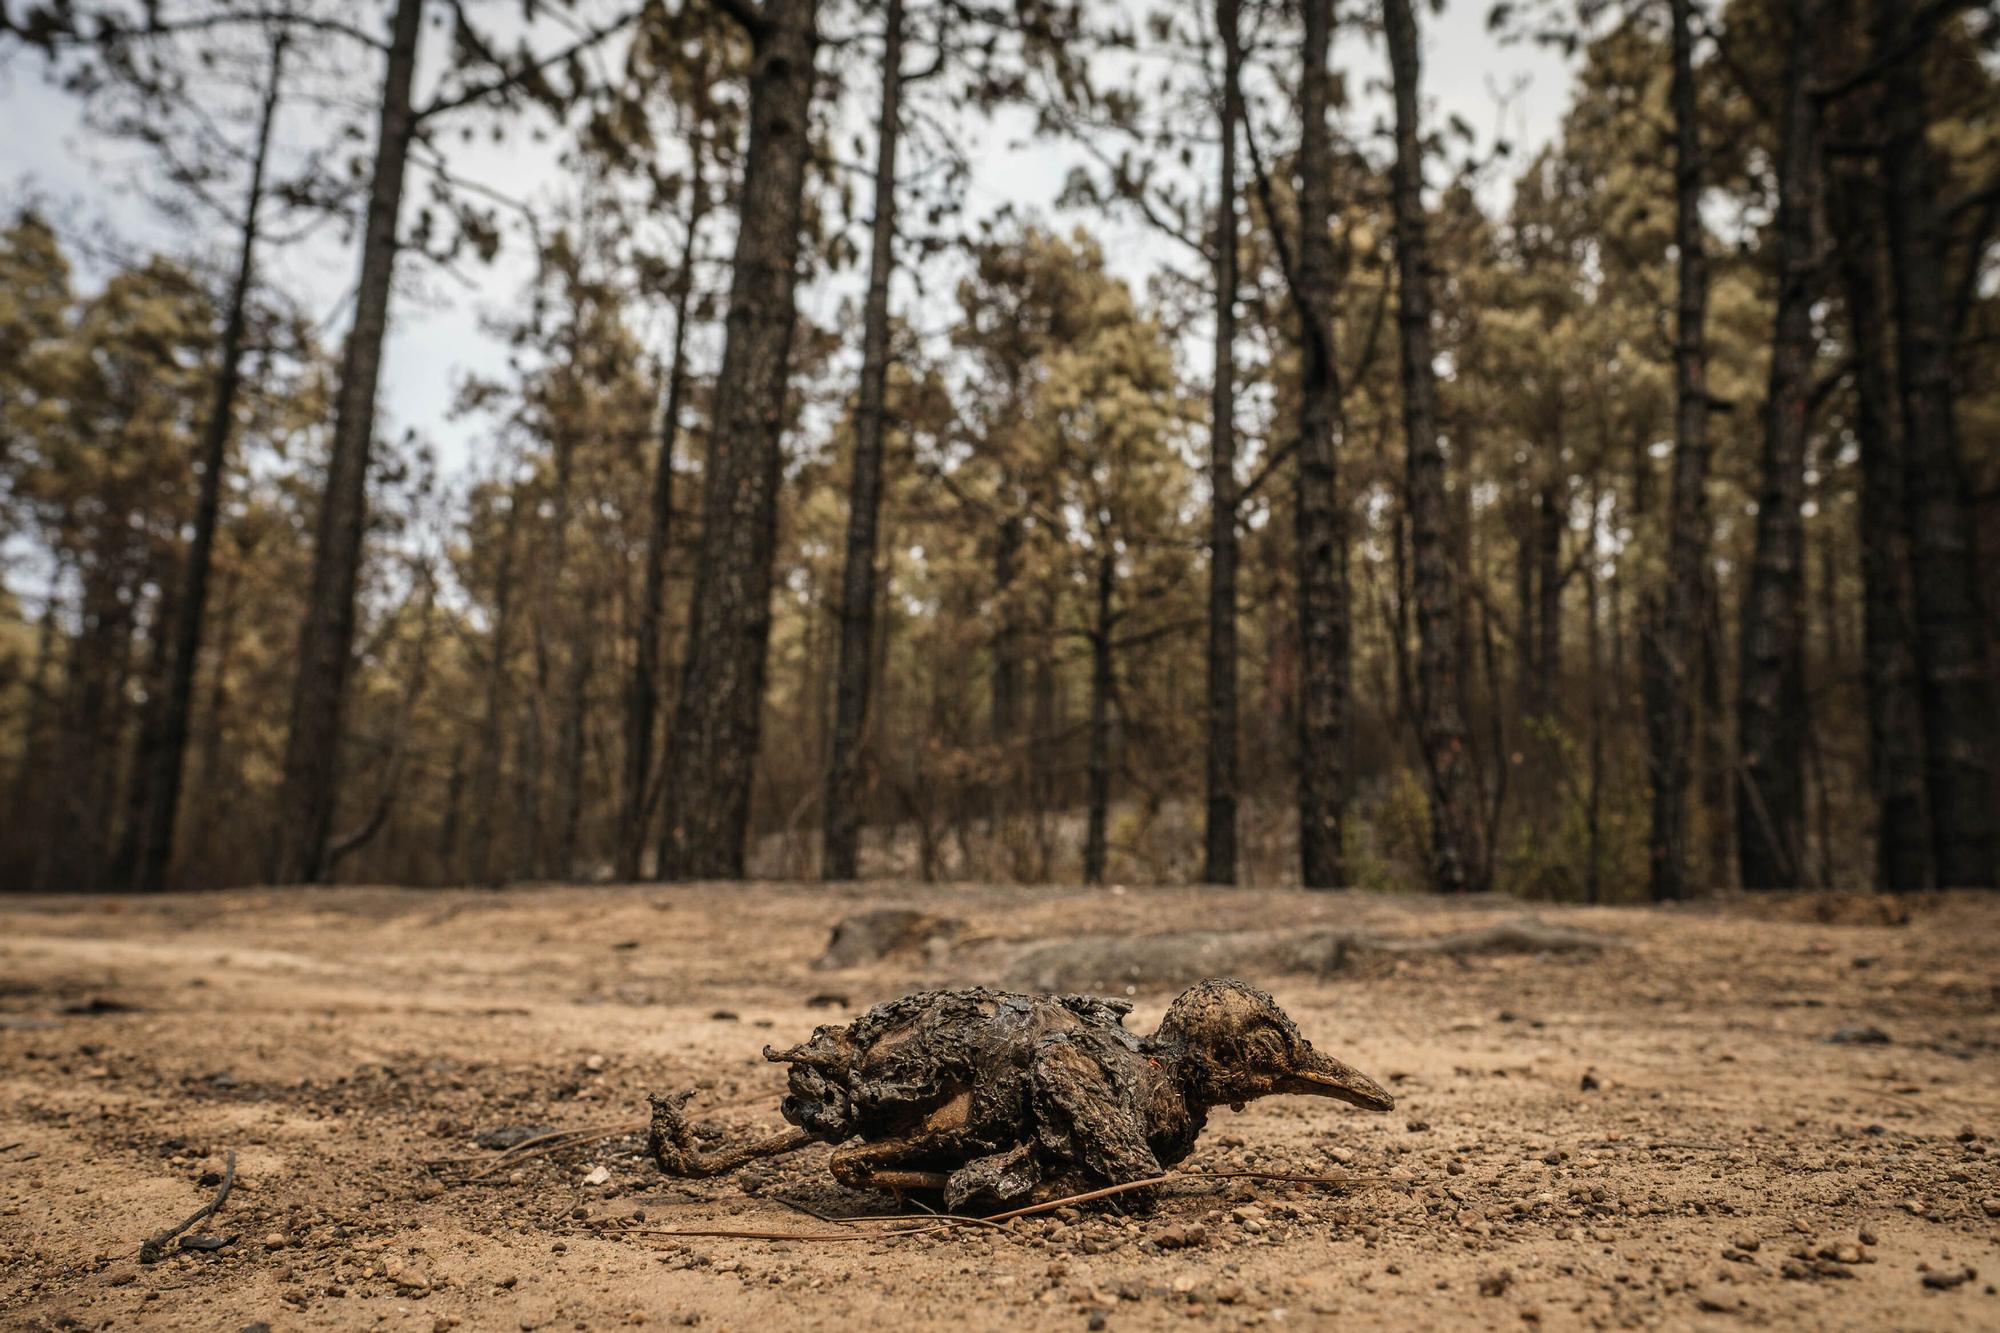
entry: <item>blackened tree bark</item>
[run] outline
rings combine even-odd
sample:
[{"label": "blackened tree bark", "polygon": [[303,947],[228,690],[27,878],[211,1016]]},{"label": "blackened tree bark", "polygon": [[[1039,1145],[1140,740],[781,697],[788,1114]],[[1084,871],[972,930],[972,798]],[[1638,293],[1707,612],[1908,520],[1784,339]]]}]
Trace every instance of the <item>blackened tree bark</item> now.
[{"label": "blackened tree bark", "polygon": [[137,708],[138,726],[131,760],[126,774],[122,807],[106,826],[106,833],[116,832],[115,847],[103,873],[106,885],[125,888],[136,886],[138,857],[152,798],[158,756],[163,746],[165,684],[169,672],[182,571],[172,552],[157,552],[150,557],[157,562],[159,590],[145,624],[146,659],[135,683],[145,702]]},{"label": "blackened tree bark", "polygon": [[462,738],[453,748],[447,772],[444,809],[440,816],[434,851],[436,864],[448,875],[457,858],[466,787],[465,744]]},{"label": "blackened tree bark", "polygon": [[313,882],[321,878],[335,801],[341,715],[352,648],[360,555],[366,520],[366,486],[375,420],[377,391],[398,242],[397,229],[413,128],[412,87],[423,0],[398,0],[379,115],[377,149],[370,186],[354,320],[343,354],[327,480],[315,531],[313,568],[300,640],[277,822],[272,834],[269,875],[277,883]]},{"label": "blackened tree bark", "polygon": [[61,587],[63,570],[58,567],[57,576],[51,579],[37,627],[33,672],[27,683],[26,704],[20,731],[21,737],[20,754],[10,785],[9,811],[12,827],[27,827],[30,812],[37,800],[38,778],[48,757],[43,743],[49,713],[56,655],[60,600],[54,589]]},{"label": "blackened tree bark", "polygon": [[[226,774],[222,752],[231,708],[230,683],[236,623],[244,600],[239,594],[243,580],[239,567],[228,570],[218,593],[215,631],[206,637],[211,641],[209,674],[195,765],[194,789],[206,795],[197,811],[191,845],[206,854],[218,822],[228,818],[232,808],[226,794],[233,789],[234,765]],[[209,880],[214,876],[197,871],[194,879]],[[239,548],[239,559],[247,558],[251,551]]]},{"label": "blackened tree bark", "polygon": [[1878,190],[1866,170],[1850,164],[1833,174],[1830,196],[1837,221],[1835,249],[1854,360],[1855,426],[1861,466],[1860,529],[1864,594],[1864,676],[1870,748],[1870,782],[1877,815],[1877,876],[1882,888],[1900,893],[1933,887],[1922,704],[1917,688],[1914,611],[1905,466],[1896,409],[1896,390],[1886,335],[1889,301],[1883,289],[1885,258]]},{"label": "blackened tree bark", "polygon": [[1709,554],[1710,522],[1706,493],[1709,460],[1705,324],[1708,280],[1700,207],[1705,168],[1700,136],[1693,54],[1697,0],[1671,0],[1672,101],[1675,145],[1675,245],[1678,252],[1678,288],[1674,347],[1676,411],[1665,587],[1655,594],[1644,661],[1652,799],[1650,892],[1656,901],[1688,897],[1687,861],[1689,836],[1688,800],[1693,736],[1693,703],[1700,649],[1703,570]]},{"label": "blackened tree bark", "polygon": [[[537,704],[553,706],[548,641],[551,635],[564,641],[564,665],[556,727],[554,826],[545,873],[564,880],[576,875],[589,739],[588,719],[590,688],[595,672],[595,636],[588,631],[597,621],[594,581],[572,573],[572,527],[579,521],[574,502],[577,454],[582,442],[559,410],[550,428],[554,475],[549,501],[548,544],[540,559],[538,586],[541,600],[536,617],[538,663]],[[572,373],[582,379],[585,353],[580,336],[584,314],[581,298],[572,293],[568,355]]]},{"label": "blackened tree bark", "polygon": [[1309,888],[1337,887],[1344,880],[1342,824],[1346,798],[1345,752],[1350,674],[1347,536],[1338,490],[1337,459],[1344,428],[1334,336],[1334,257],[1331,237],[1333,154],[1328,116],[1330,96],[1329,49],[1333,25],[1333,0],[1304,0],[1304,41],[1299,91],[1303,130],[1298,157],[1299,259],[1294,298],[1299,311],[1303,346],[1295,504],[1301,670],[1298,718],[1298,789],[1302,883]]},{"label": "blackened tree bark", "polygon": [[544,855],[545,833],[542,816],[543,774],[547,771],[544,755],[544,715],[545,677],[538,677],[536,685],[522,700],[517,711],[513,783],[515,812],[512,877],[546,877]]},{"label": "blackened tree bark", "polygon": [[482,885],[497,883],[492,857],[493,825],[500,792],[504,721],[510,706],[507,663],[513,619],[514,572],[523,499],[518,490],[508,498],[509,509],[503,529],[494,586],[494,622],[490,642],[469,841],[469,863],[471,882]]},{"label": "blackened tree bark", "polygon": [[[588,723],[591,684],[595,671],[594,636],[585,629],[573,634],[563,713],[559,731],[560,752],[557,827],[553,864],[558,875],[568,879],[577,873],[590,733]],[[578,623],[586,628],[596,622],[596,600],[586,591],[579,605]]]},{"label": "blackened tree bark", "polygon": [[997,748],[1014,745],[1018,726],[1020,665],[1019,658],[1020,618],[1018,600],[1020,594],[1014,585],[1024,541],[1024,519],[1015,513],[1001,518],[994,546],[994,580],[996,609],[989,723],[992,741]]},{"label": "blackened tree bark", "polygon": [[1562,686],[1562,593],[1566,580],[1561,565],[1562,539],[1567,526],[1566,498],[1561,480],[1545,484],[1537,493],[1535,503],[1535,594],[1536,598],[1535,695],[1534,713],[1547,725],[1556,722]]},{"label": "blackened tree bark", "polygon": [[1703,888],[1713,894],[1734,888],[1735,774],[1732,760],[1722,662],[1726,651],[1721,612],[1721,590],[1713,563],[1705,565],[1698,657],[1700,684],[1695,737],[1695,785],[1704,839],[1702,866]]},{"label": "blackened tree bark", "polygon": [[1873,25],[1874,57],[1887,65],[1881,104],[1883,143],[1880,159],[1898,347],[1897,370],[1907,464],[1919,689],[1923,710],[1935,874],[1940,887],[1998,885],[1992,774],[1996,725],[1966,476],[1956,434],[1952,319],[1942,270],[1946,238],[1939,206],[1940,176],[1927,140],[1929,117],[1923,71],[1924,45],[1914,39],[1915,8],[1901,0],[1876,0]]},{"label": "blackened tree bark", "polygon": [[1113,762],[1111,712],[1115,687],[1114,630],[1115,555],[1108,532],[1100,532],[1095,584],[1095,617],[1089,637],[1092,661],[1087,768],[1087,824],[1083,863],[1083,881],[1092,884],[1103,883],[1108,856],[1108,815]]},{"label": "blackened tree bark", "polygon": [[1514,562],[1516,674],[1515,689],[1520,713],[1525,718],[1534,718],[1542,710],[1536,663],[1539,641],[1535,633],[1536,591],[1540,523],[1538,507],[1531,501],[1524,500],[1517,510]]},{"label": "blackened tree bark", "polygon": [[639,879],[643,851],[655,808],[654,743],[662,679],[667,563],[671,534],[674,497],[673,465],[687,384],[686,352],[697,238],[708,205],[704,171],[704,147],[698,129],[691,140],[690,204],[685,245],[674,288],[675,326],[652,485],[641,600],[635,630],[633,669],[628,691],[626,760],[621,802],[617,873],[626,882]]},{"label": "blackened tree bark", "polygon": [[1600,596],[1600,561],[1598,535],[1603,507],[1602,480],[1597,465],[1593,465],[1586,553],[1582,563],[1586,604],[1587,778],[1585,805],[1587,856],[1585,879],[1585,900],[1594,905],[1602,899],[1603,828],[1603,797],[1606,771],[1605,754],[1604,682]]},{"label": "blackened tree bark", "polygon": [[1420,61],[1417,20],[1411,0],[1385,0],[1384,15],[1394,86],[1396,155],[1392,172],[1406,450],[1406,484],[1418,646],[1416,711],[1419,742],[1430,783],[1432,819],[1431,878],[1434,889],[1448,893],[1484,889],[1476,781],[1460,703],[1463,691],[1456,582],[1452,564],[1443,451],[1440,446],[1432,328],[1431,266],[1426,215],[1422,197],[1422,143],[1419,119]]},{"label": "blackened tree bark", "polygon": [[765,686],[776,529],[806,165],[811,149],[808,120],[815,79],[817,0],[767,0],[757,9],[739,5],[752,40],[749,123],[726,339],[706,457],[702,529],[697,557],[689,649],[678,698],[668,764],[663,879],[741,878]]},{"label": "blackened tree bark", "polygon": [[346,858],[362,850],[384,830],[400,797],[409,759],[412,724],[429,675],[430,653],[435,624],[435,573],[427,564],[417,574],[419,590],[412,593],[412,600],[421,599],[416,609],[418,628],[404,671],[405,683],[398,710],[386,740],[387,753],[377,794],[368,814],[356,828],[330,840],[325,856],[329,874]]},{"label": "blackened tree bark", "polygon": [[[1058,772],[1055,740],[1060,732],[1059,718],[1061,701],[1057,664],[1053,652],[1046,650],[1037,655],[1030,692],[1031,749],[1028,758],[1028,797],[1032,814],[1032,850],[1028,878],[1031,883],[1047,883],[1053,877],[1056,843],[1053,815],[1056,809]],[[1044,613],[1044,624],[1056,622],[1056,599],[1052,589]]]},{"label": "blackened tree bark", "polygon": [[903,23],[903,0],[887,0],[869,282],[864,304],[863,348],[840,607],[840,646],[833,728],[824,802],[823,877],[831,882],[856,879],[863,798],[862,744],[872,688],[879,524],[890,346],[888,295],[893,272],[896,229],[896,166],[901,114]]},{"label": "blackened tree bark", "polygon": [[201,467],[193,525],[172,632],[172,650],[161,699],[156,743],[143,758],[148,764],[147,801],[138,835],[134,886],[146,892],[163,889],[171,862],[190,725],[190,713],[218,527],[223,476],[241,381],[249,296],[254,280],[258,228],[272,129],[275,122],[288,35],[281,28],[272,41],[268,80],[261,106],[239,243],[238,261],[228,299],[213,396],[200,447]]},{"label": "blackened tree bark", "polygon": [[174,640],[180,619],[180,591],[187,575],[174,552],[161,552],[156,557],[160,587],[146,625],[146,666],[137,681],[147,702],[138,709],[138,736],[132,747],[132,763],[126,767],[126,785],[116,847],[105,880],[119,887],[138,887],[138,865],[160,773],[160,753],[166,749],[166,681],[174,663]]},{"label": "blackened tree bark", "polygon": [[1243,114],[1241,82],[1240,0],[1217,0],[1216,17],[1224,59],[1219,193],[1214,254],[1215,308],[1214,376],[1211,401],[1210,510],[1210,572],[1208,618],[1205,854],[1202,879],[1209,884],[1231,884],[1236,881],[1239,766],[1239,714],[1237,610],[1238,554],[1238,494],[1234,413],[1236,309],[1238,290],[1238,212],[1237,129]]},{"label": "blackened tree bark", "polygon": [[1814,91],[1824,0],[1791,0],[1780,111],[1774,256],[1777,293],[1754,552],[1742,606],[1738,706],[1737,845],[1740,880],[1746,889],[1794,888],[1804,883],[1806,721],[1803,503],[1815,342],[1811,310],[1821,288],[1817,220],[1821,190],[1820,115]]},{"label": "blackened tree bark", "polygon": [[50,799],[52,832],[33,876],[36,888],[102,888],[115,824],[113,792],[120,738],[125,726],[132,671],[133,605],[137,598],[137,556],[132,541],[121,532],[79,570],[80,594],[78,632],[72,641],[64,669],[59,742]]}]

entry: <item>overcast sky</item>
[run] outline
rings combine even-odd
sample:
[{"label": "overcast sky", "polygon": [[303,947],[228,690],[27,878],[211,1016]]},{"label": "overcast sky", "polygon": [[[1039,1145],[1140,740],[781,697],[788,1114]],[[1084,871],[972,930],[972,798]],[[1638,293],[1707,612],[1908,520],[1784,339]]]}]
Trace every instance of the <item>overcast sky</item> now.
[{"label": "overcast sky", "polygon": [[[405,296],[395,305],[383,383],[383,435],[413,428],[439,443],[449,470],[479,469],[490,427],[478,420],[452,422],[448,416],[455,388],[468,373],[497,373],[505,368],[505,350],[483,322],[519,303],[529,269],[519,243],[490,268],[475,269],[473,287],[405,262]],[[41,198],[60,230],[75,236],[102,224],[137,242],[184,249],[188,238],[166,231],[132,184],[148,159],[133,150],[110,149],[86,134],[70,97],[46,85],[35,63],[15,58],[0,76],[0,181]],[[1555,133],[1571,81],[1564,63],[1550,52],[1526,46],[1502,46],[1485,31],[1486,0],[1451,0],[1443,17],[1426,17],[1424,28],[1426,113],[1433,124],[1457,114],[1490,142],[1505,106],[1505,135],[1517,145],[1516,162]],[[1002,123],[967,148],[975,166],[966,204],[973,219],[1007,204],[1066,225],[1085,220],[1102,236],[1117,271],[1138,286],[1159,266],[1184,259],[1136,221],[1060,215],[1052,205],[1072,166],[1087,160],[1074,148],[1026,138]],[[354,248],[331,231],[270,261],[269,276],[322,312],[331,335],[341,332],[358,257]],[[460,173],[520,196],[552,198],[563,188],[551,149],[519,140],[502,150],[475,148],[458,160]],[[1354,124],[1360,130],[1385,113],[1386,62],[1381,46],[1356,34],[1338,39],[1335,58],[1360,102]],[[809,314],[831,319],[848,292],[834,284],[802,295]],[[863,133],[870,89],[857,82],[848,101]],[[923,299],[906,276],[897,289],[899,305]],[[1493,203],[1504,201],[1504,183],[1495,181]],[[230,238],[203,238],[221,252]],[[82,281],[96,277],[86,265]]]}]

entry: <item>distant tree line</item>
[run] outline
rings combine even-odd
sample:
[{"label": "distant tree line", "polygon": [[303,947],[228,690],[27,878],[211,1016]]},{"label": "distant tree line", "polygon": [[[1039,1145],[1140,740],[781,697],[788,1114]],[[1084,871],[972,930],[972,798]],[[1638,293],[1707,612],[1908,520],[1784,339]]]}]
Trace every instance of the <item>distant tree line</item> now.
[{"label": "distant tree line", "polygon": [[[1105,0],[610,0],[522,7],[489,0],[68,0],[0,6],[0,59],[47,72],[185,247],[111,252],[30,203],[0,230],[0,884],[45,890],[313,882],[868,876],[1305,883],[1614,900],[1814,885],[1908,890],[2000,884],[2000,163],[1993,5],[1949,0],[1535,0],[1474,10],[1394,0],[1216,0],[1131,11]],[[509,367],[459,384],[455,414],[482,443],[467,467],[441,468],[425,422],[385,422],[378,407],[391,328],[436,284],[468,279],[503,250],[529,259],[525,287],[483,298]],[[1562,49],[1577,73],[1558,137],[1525,157],[1434,110],[1422,29],[1443,20]],[[975,145],[1025,131],[1075,163],[1056,219],[980,189]],[[276,256],[342,243],[357,273],[334,320],[282,288]],[[536,145],[558,163],[549,190],[516,196],[468,168],[481,144]],[[1138,236],[1161,258],[1140,289],[1105,238]],[[1336,68],[1334,38],[1360,28],[1367,62]]]}]

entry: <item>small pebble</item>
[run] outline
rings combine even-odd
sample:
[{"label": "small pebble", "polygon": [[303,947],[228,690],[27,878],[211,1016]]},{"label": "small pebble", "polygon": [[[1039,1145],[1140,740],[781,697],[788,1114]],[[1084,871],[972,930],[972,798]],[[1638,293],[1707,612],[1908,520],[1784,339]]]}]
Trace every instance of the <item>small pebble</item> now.
[{"label": "small pebble", "polygon": [[1934,1272],[1923,1273],[1921,1285],[1934,1290],[1952,1290],[1978,1277],[1975,1269],[1967,1267],[1952,1273]]}]

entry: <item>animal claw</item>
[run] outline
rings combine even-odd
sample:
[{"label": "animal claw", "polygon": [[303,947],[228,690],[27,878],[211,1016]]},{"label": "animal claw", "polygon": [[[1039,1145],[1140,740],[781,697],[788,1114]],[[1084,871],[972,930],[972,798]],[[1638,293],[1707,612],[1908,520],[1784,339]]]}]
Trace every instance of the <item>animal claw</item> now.
[{"label": "animal claw", "polygon": [[694,1093],[690,1090],[670,1095],[648,1094],[651,1111],[649,1130],[649,1148],[655,1159],[684,1158],[696,1150],[691,1128],[682,1110]]}]

